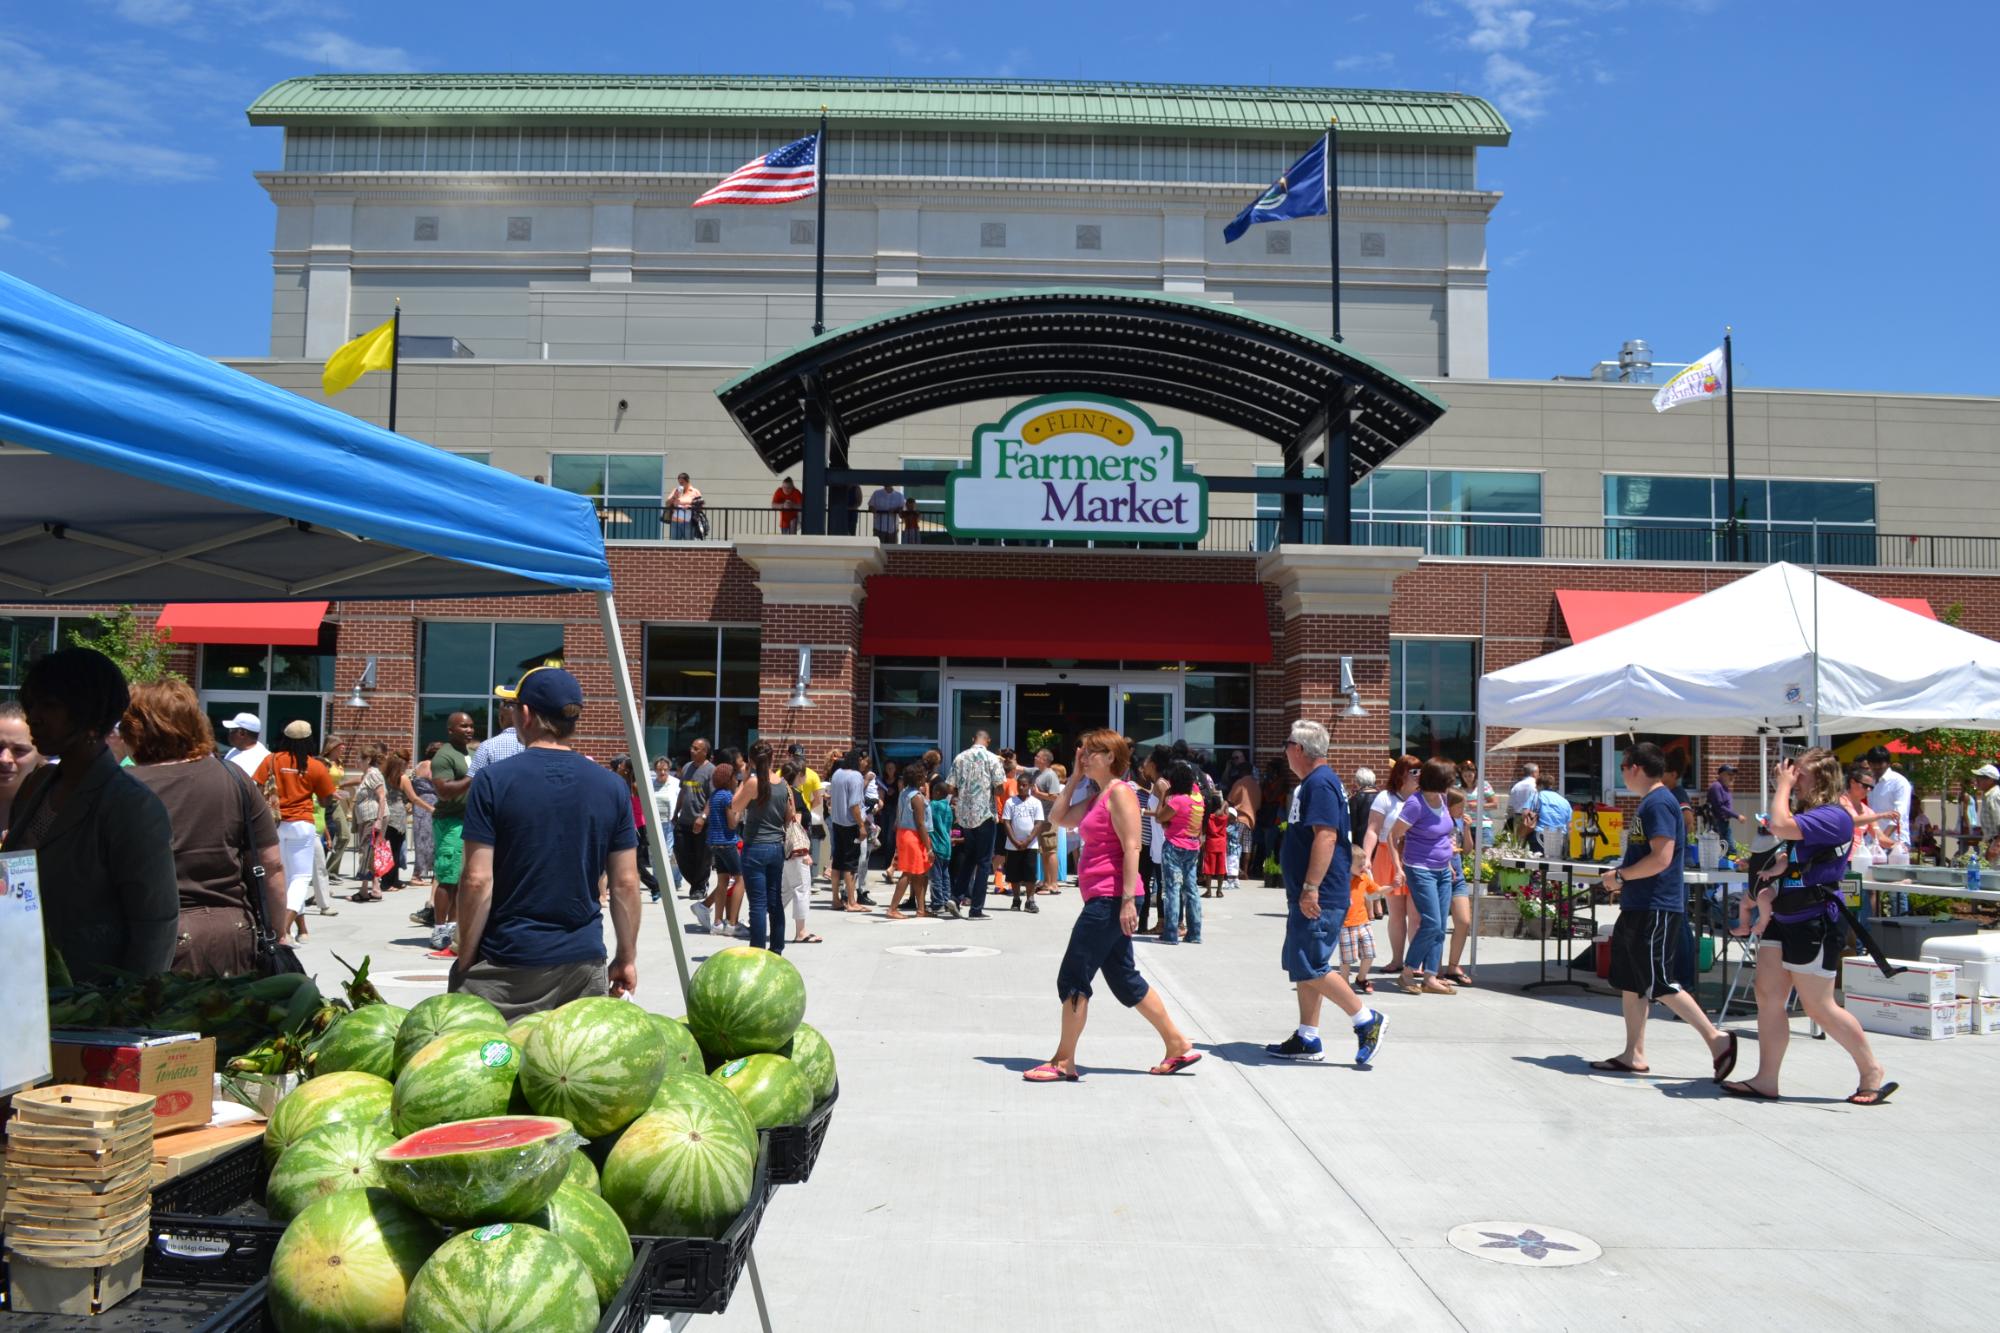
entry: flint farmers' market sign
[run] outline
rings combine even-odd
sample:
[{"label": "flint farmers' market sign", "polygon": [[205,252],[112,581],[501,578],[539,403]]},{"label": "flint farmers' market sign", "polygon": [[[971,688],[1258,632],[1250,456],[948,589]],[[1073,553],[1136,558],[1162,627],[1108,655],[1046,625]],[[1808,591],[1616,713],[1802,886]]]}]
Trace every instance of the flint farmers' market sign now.
[{"label": "flint farmers' market sign", "polygon": [[975,430],[971,467],[951,473],[947,482],[946,522],[953,534],[978,537],[1134,539],[1197,542],[1206,534],[1207,484],[1183,465],[1180,433],[1156,425],[1145,412],[1124,401],[1091,393],[1039,397],[1015,408],[1001,421]]}]

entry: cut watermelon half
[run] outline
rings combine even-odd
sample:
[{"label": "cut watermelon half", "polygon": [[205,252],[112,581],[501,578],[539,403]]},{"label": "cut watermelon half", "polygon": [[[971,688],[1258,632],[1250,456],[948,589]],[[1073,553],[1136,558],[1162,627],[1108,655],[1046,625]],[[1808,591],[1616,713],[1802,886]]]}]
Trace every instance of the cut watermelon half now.
[{"label": "cut watermelon half", "polygon": [[530,1116],[499,1116],[445,1123],[418,1131],[403,1138],[379,1155],[380,1160],[400,1161],[446,1154],[520,1148],[571,1131],[570,1122],[554,1117]]},{"label": "cut watermelon half", "polygon": [[442,1123],[411,1134],[377,1154],[387,1187],[409,1206],[438,1221],[459,1227],[517,1220],[542,1207],[562,1183],[574,1150],[584,1142],[566,1119],[541,1116],[500,1116]]}]

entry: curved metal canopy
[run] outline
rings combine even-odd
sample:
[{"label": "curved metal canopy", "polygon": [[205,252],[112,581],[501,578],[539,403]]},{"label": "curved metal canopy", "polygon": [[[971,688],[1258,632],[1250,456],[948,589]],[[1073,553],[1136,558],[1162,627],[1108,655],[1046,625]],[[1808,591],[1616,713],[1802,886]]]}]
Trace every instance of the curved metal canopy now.
[{"label": "curved metal canopy", "polygon": [[1182,410],[1236,426],[1280,445],[1288,461],[1298,461],[1327,428],[1328,408],[1345,391],[1351,404],[1350,480],[1358,480],[1439,419],[1447,405],[1411,382],[1322,336],[1236,308],[1173,294],[1061,287],[969,296],[897,311],[821,335],[726,383],[715,393],[773,472],[801,463],[808,405],[816,405],[839,440],[924,411],[974,401],[1066,392],[1097,392]]}]

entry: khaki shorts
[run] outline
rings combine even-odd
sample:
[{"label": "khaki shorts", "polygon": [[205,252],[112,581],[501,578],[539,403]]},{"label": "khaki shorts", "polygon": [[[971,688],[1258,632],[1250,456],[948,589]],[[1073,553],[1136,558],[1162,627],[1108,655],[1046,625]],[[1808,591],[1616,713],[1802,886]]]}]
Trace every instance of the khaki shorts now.
[{"label": "khaki shorts", "polygon": [[503,967],[482,960],[452,974],[447,990],[473,994],[492,1002],[510,1024],[526,1013],[556,1008],[576,998],[608,995],[607,961],[601,959],[537,967]]}]

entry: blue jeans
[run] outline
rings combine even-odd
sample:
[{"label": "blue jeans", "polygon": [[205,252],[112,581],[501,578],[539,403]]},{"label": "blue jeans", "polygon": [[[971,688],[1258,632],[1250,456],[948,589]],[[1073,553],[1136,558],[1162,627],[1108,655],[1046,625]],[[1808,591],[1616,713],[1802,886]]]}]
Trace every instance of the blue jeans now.
[{"label": "blue jeans", "polygon": [[976,826],[963,829],[963,837],[954,849],[952,860],[952,879],[954,895],[961,904],[969,904],[971,911],[983,913],[987,890],[991,880],[993,853],[998,826],[996,820],[989,819]]},{"label": "blue jeans", "polygon": [[1406,864],[1406,878],[1410,897],[1420,914],[1420,925],[1405,951],[1405,965],[1409,970],[1435,975],[1440,969],[1450,902],[1451,874],[1449,867],[1431,868]]},{"label": "blue jeans", "polygon": [[949,851],[939,854],[933,844],[933,855],[930,874],[929,907],[934,912],[940,912],[951,898],[951,857]]},{"label": "blue jeans", "polygon": [[1184,848],[1168,843],[1163,848],[1163,860],[1160,878],[1160,902],[1163,939],[1169,942],[1178,942],[1181,920],[1185,914],[1187,939],[1198,943],[1201,933],[1201,903],[1199,889],[1200,847]]},{"label": "blue jeans", "polygon": [[783,953],[785,942],[782,895],[783,848],[781,843],[759,843],[745,846],[741,854],[741,870],[748,910],[751,947]]}]

